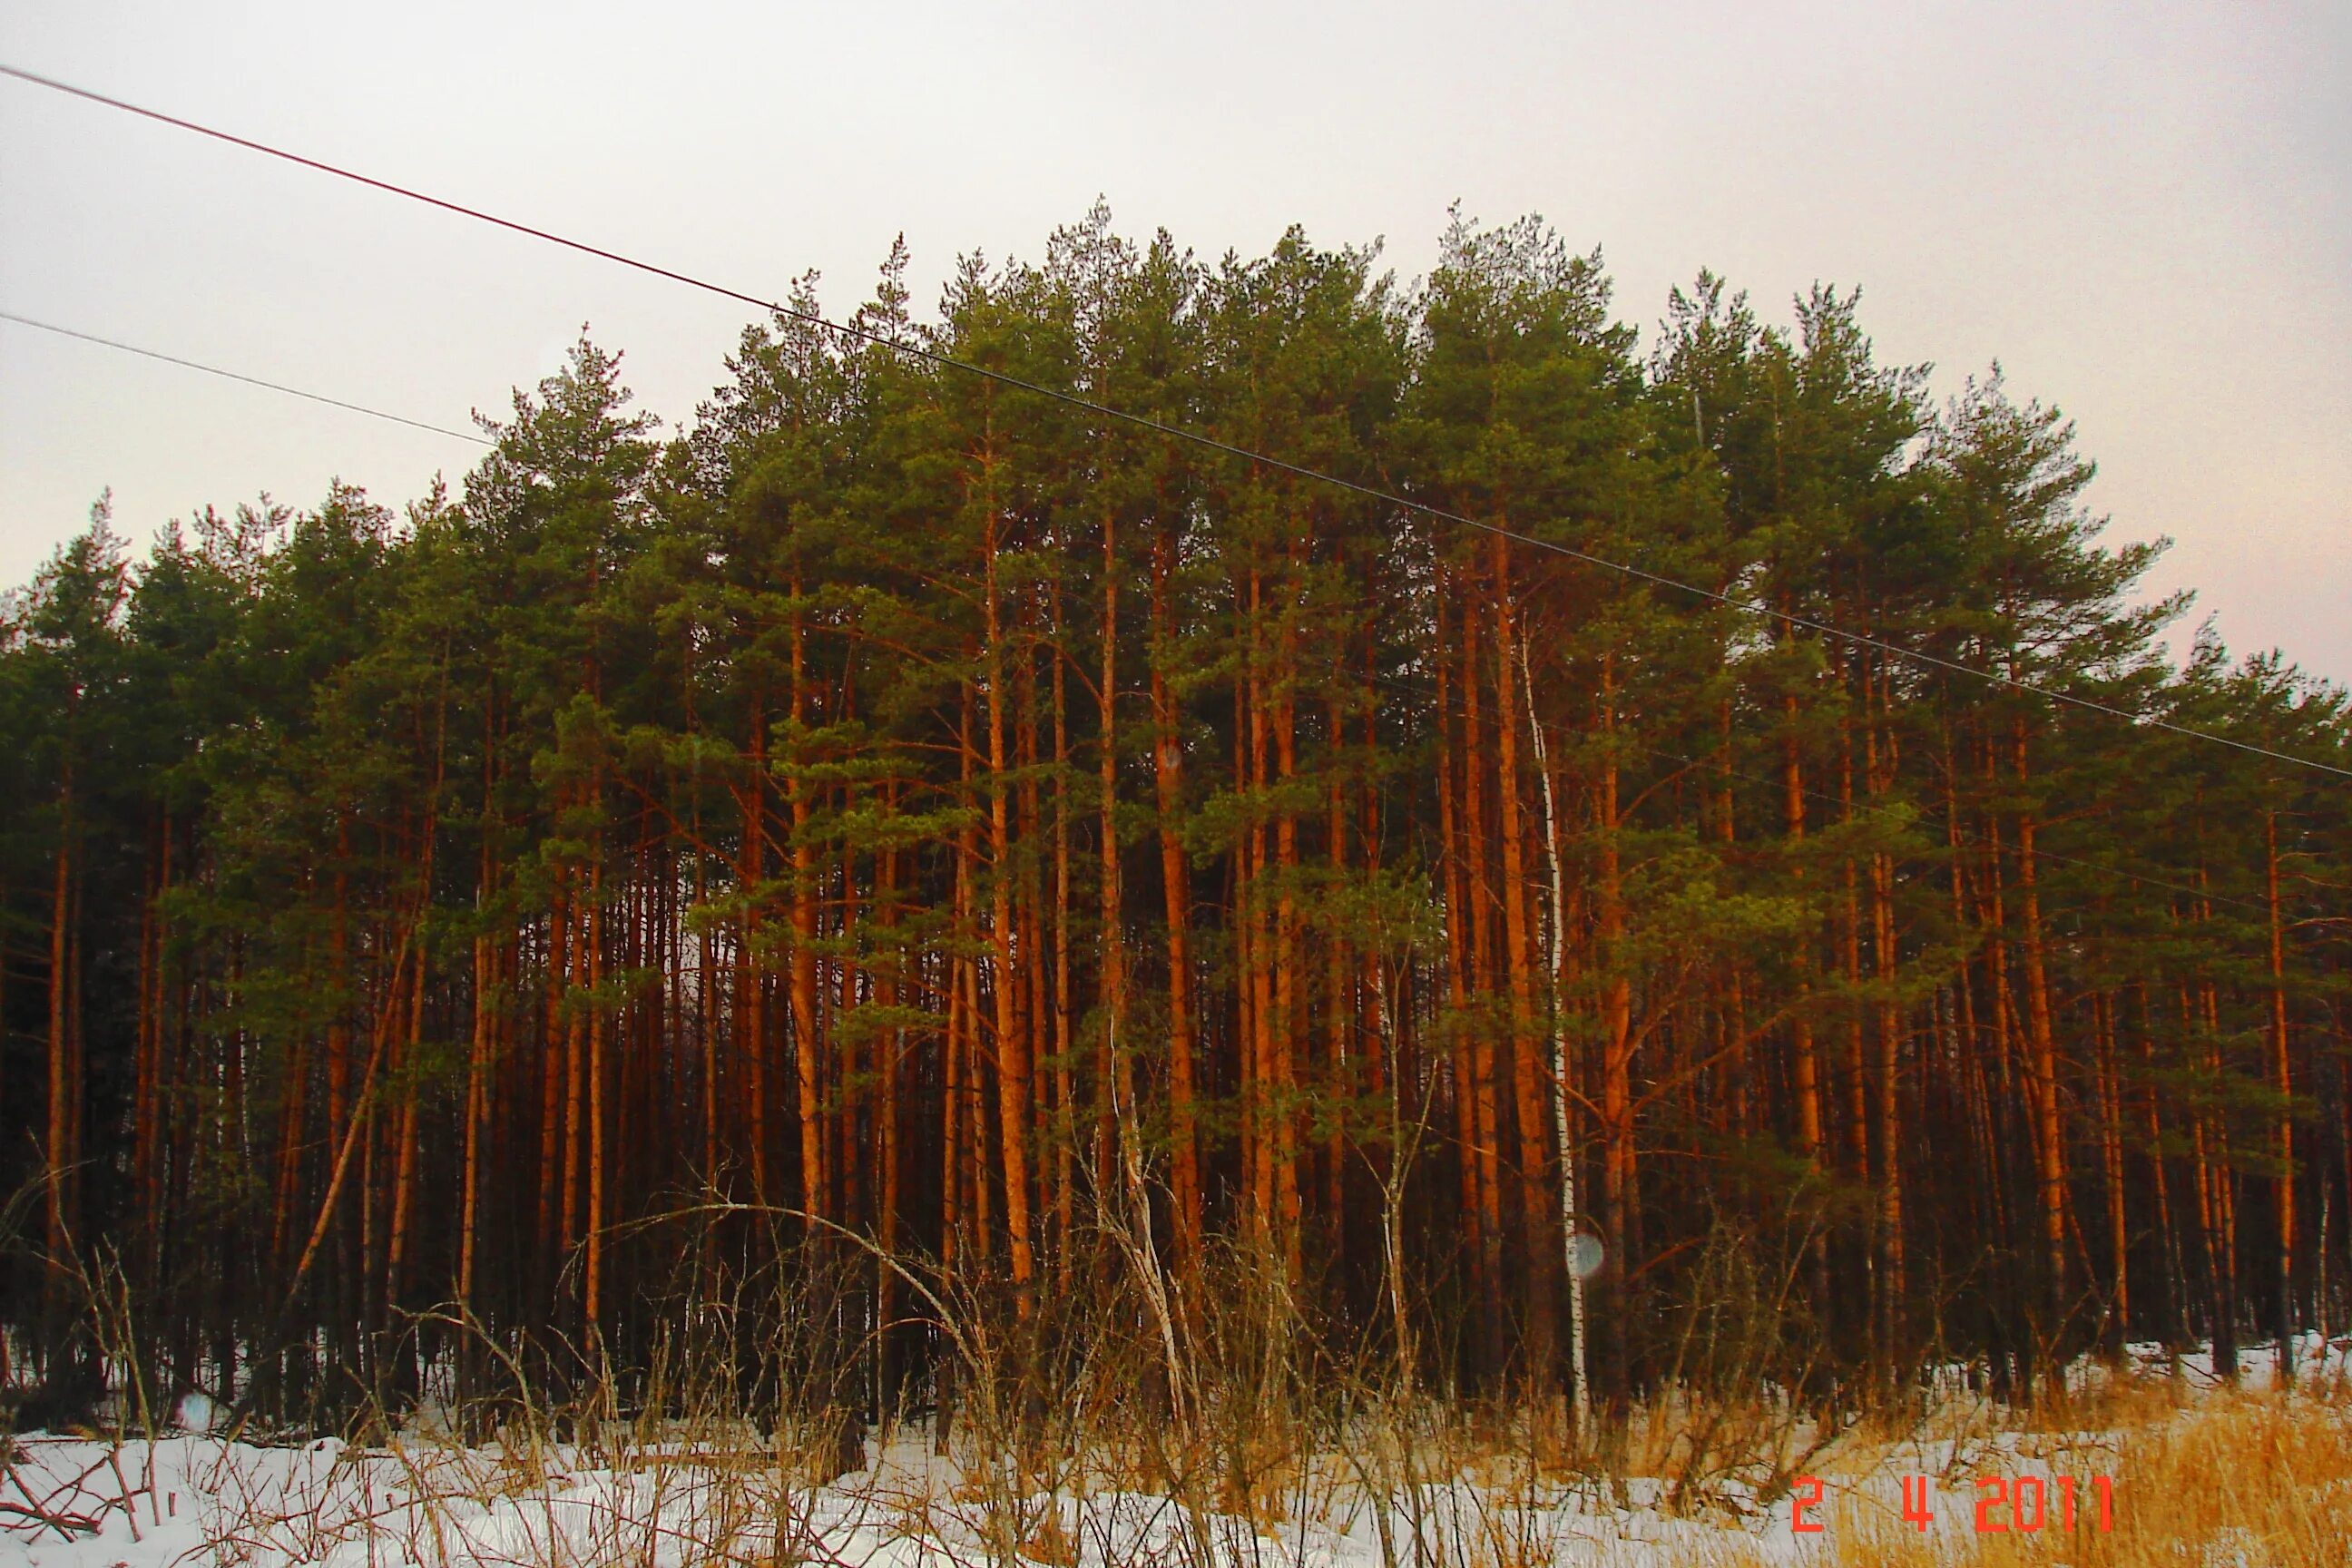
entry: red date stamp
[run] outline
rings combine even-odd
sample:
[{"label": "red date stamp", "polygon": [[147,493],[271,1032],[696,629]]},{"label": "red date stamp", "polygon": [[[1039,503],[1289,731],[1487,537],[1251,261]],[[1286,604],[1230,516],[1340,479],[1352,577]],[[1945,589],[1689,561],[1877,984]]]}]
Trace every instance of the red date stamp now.
[{"label": "red date stamp", "polygon": [[[2106,1533],[2114,1529],[2115,1501],[2112,1478],[2094,1475],[2084,1488],[2073,1476],[1979,1477],[1974,1482],[1973,1524],[1976,1534],[2032,1533],[2049,1529],[2069,1531],[2085,1528]],[[1822,1533],[1827,1527],[1814,1513],[1824,1505],[1825,1483],[1818,1477],[1800,1476],[1792,1483],[1790,1521],[1793,1534]],[[1925,1533],[1935,1522],[1935,1478],[1913,1475],[1901,1477],[1901,1520]]]}]

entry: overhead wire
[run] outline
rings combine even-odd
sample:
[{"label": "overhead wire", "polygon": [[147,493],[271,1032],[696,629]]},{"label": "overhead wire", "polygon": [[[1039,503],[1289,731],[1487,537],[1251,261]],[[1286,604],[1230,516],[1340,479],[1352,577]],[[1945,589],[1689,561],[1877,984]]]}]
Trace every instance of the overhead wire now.
[{"label": "overhead wire", "polygon": [[[458,431],[197,362],[1,310],[0,321],[37,329],[385,420],[487,446],[495,444],[481,436]],[[2042,848],[2036,851],[2039,857],[2151,887],[2213,901],[2261,910],[2250,901],[2149,877],[2097,862],[2082,860]],[[1726,767],[1715,757],[1696,757],[1638,742],[1626,742],[1627,746],[1658,760],[1683,763],[1695,769],[1712,765],[1726,774],[1751,783],[1780,787],[1781,783],[1739,769]],[[1366,676],[1370,683],[1434,703],[1441,700],[1436,689],[1392,676]],[[1981,848],[1999,849],[1998,844],[1955,827],[1951,830],[1959,841]],[[1844,805],[1843,800],[1813,788],[1801,786],[1801,795],[1828,804]],[[1468,721],[1468,709],[1459,700],[1446,699],[1452,715]],[[1481,721],[1499,726],[1499,714],[1481,713]]]},{"label": "overhead wire", "polygon": [[[26,317],[0,309],[0,321],[43,331],[385,420],[486,446],[495,444],[478,434],[461,432],[254,376]],[[2263,907],[2243,900],[2040,848],[2037,857],[2158,889],[2263,912]],[[1626,742],[1630,748],[1661,761],[1679,763],[1693,768],[1714,766],[1725,774],[1754,784],[1780,787],[1781,782],[1722,764],[1717,757],[1697,757],[1638,742]],[[1437,690],[1395,677],[1367,676],[1370,683],[1435,703],[1440,700]],[[1954,826],[1954,837],[1972,847],[1998,850],[1999,844]],[[1850,804],[1817,789],[1801,786],[1801,793],[1811,799],[1840,805]],[[1454,716],[1468,720],[1467,705],[1449,698],[1446,704]],[[1481,713],[1481,721],[1499,726],[1500,714]]]},{"label": "overhead wire", "polygon": [[210,364],[0,310],[1,321],[283,394],[422,430],[487,447],[495,444],[478,434],[464,432]]},{"label": "overhead wire", "polygon": [[1257,451],[1206,434],[973,363],[850,322],[844,322],[694,275],[202,123],[0,62],[0,75],[368,187],[744,304],[924,363],[973,376],[1292,477],[1331,487],[1435,520],[1494,535],[1657,587],[1671,589],[1734,610],[2002,689],[2301,767],[2352,779],[2352,768],[2303,757],[1888,642],[1754,599],[1688,582]]}]

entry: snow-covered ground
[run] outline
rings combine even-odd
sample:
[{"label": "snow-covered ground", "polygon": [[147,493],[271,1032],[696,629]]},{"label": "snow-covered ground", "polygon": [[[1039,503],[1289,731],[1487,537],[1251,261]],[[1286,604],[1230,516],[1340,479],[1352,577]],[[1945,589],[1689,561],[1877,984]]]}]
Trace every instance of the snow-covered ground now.
[{"label": "snow-covered ground", "polygon": [[[1379,1568],[1385,1561],[1378,1519],[1362,1501],[1323,1508],[1318,1518],[1255,1527],[1235,1515],[1188,1519],[1169,1500],[1128,1491],[1024,1500],[995,1509],[919,1437],[893,1444],[872,1468],[818,1489],[676,1457],[634,1454],[625,1466],[599,1465],[563,1447],[542,1451],[540,1466],[507,1460],[494,1447],[464,1451],[410,1446],[363,1450],[328,1440],[299,1447],[258,1447],[191,1436],[153,1444],[47,1437],[20,1438],[7,1503],[60,1521],[47,1526],[16,1513],[0,1521],[0,1564],[43,1568],[162,1568],[167,1564],[320,1564],[327,1568],[400,1568],[405,1564],[687,1564],[715,1561],[829,1563],[844,1568],[948,1568],[1001,1561],[1009,1539],[986,1521],[1013,1517],[1024,1559],[1049,1564],[1250,1564],[1254,1568]],[[1508,1542],[1529,1560],[1607,1565],[1651,1561],[1660,1548],[1747,1547],[1727,1561],[1795,1560],[1788,1501],[1744,1527],[1668,1518],[1655,1508],[1657,1484],[1635,1479],[1622,1509],[1590,1493],[1563,1495],[1543,1509],[1513,1509],[1468,1485],[1433,1488],[1390,1510],[1391,1552],[1411,1562],[1416,1519],[1427,1562],[1496,1561]]]},{"label": "snow-covered ground", "polygon": [[[155,1443],[31,1434],[9,1439],[0,1486],[0,1568],[161,1568],[179,1564],[386,1568],[446,1563],[699,1568],[704,1563],[829,1563],[837,1568],[959,1568],[1021,1557],[1055,1568],[1136,1564],[1142,1568],[1385,1568],[1391,1563],[1803,1563],[1866,1514],[1908,1530],[1902,1483],[1909,1476],[1939,1538],[1972,1530],[1978,1476],[2039,1477],[2053,1510],[2060,1474],[2074,1474],[2078,1509],[2093,1508],[2090,1477],[2120,1442],[2108,1434],[2021,1435],[1983,1402],[1948,1401],[1973,1413],[1880,1441],[1867,1457],[1822,1455],[1822,1533],[1797,1534],[1790,1495],[1759,1510],[1740,1481],[1723,1481],[1710,1508],[1673,1517],[1656,1480],[1531,1486],[1469,1477],[1391,1495],[1384,1518],[1339,1461],[1317,1467],[1276,1520],[1189,1513],[1167,1498],[1102,1486],[1023,1496],[1001,1477],[973,1475],[934,1455],[924,1434],[911,1430],[869,1454],[869,1468],[823,1488],[800,1485],[749,1444],[717,1454],[688,1443],[592,1449],[557,1445],[460,1447],[419,1436],[364,1449],[331,1439],[279,1447],[231,1441],[195,1431]],[[2298,1352],[2304,1378],[2343,1380],[2352,1369],[2352,1340],[2324,1347],[2308,1337]],[[2273,1378],[2265,1347],[2242,1353],[2241,1380],[2260,1388]],[[2180,1357],[2179,1377],[2193,1388],[2215,1383],[2209,1355]],[[2170,1370],[2156,1346],[2131,1347],[2142,1376]],[[2069,1375],[2086,1384],[2114,1373],[2086,1363]],[[201,1426],[211,1413],[194,1401],[183,1419]]]}]

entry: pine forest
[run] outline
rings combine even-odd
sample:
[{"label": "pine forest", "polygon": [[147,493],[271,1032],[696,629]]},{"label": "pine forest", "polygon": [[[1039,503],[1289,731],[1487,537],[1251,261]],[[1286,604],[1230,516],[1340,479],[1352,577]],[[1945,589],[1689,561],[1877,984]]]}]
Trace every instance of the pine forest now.
[{"label": "pine forest", "polygon": [[894,249],[848,336],[784,312],[745,331],[709,397],[674,428],[633,407],[621,354],[583,331],[563,371],[513,396],[471,470],[397,508],[353,489],[186,516],[136,558],[106,505],[0,610],[0,1354],[19,1425],[71,1419],[127,1375],[156,1401],[195,1388],[262,1426],[325,1431],[431,1396],[495,1403],[601,1379],[625,1404],[691,1358],[747,1413],[824,1412],[843,1434],[921,1412],[945,1425],[1018,1385],[1036,1424],[1091,1358],[1127,1357],[1143,1405],[1181,1409],[1206,1373],[1280,1354],[1309,1379],[1372,1364],[1471,1399],[1569,1398],[1601,1422],[1664,1385],[1768,1381],[1832,1408],[1955,1364],[2012,1394],[2125,1342],[2211,1343],[2217,1363],[2352,1309],[2352,722],[2344,689],[2272,655],[2234,655],[2143,584],[2161,545],[2104,545],[2072,425],[1988,368],[1964,381],[1878,360],[1857,293],[1817,286],[1781,317],[1706,272],[1632,326],[1602,267],[1538,221],[1453,225],[1424,279],[1293,232],[1255,259],[1122,238],[1101,206],[1024,262],[966,258],[926,313]]}]

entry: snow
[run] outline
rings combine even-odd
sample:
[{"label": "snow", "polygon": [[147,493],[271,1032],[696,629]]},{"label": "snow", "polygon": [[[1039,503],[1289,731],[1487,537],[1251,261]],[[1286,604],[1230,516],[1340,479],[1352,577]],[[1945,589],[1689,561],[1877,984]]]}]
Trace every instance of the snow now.
[{"label": "snow", "polygon": [[[1975,1418],[1887,1443],[1869,1465],[1824,1464],[1828,1490],[1811,1516],[1830,1527],[1819,1535],[1794,1535],[1790,1497],[1759,1510],[1741,1482],[1723,1482],[1719,1507],[1682,1518],[1666,1511],[1660,1481],[1518,1484],[1466,1476],[1391,1495],[1385,1519],[1339,1461],[1315,1468],[1273,1520],[1188,1511],[1167,1497],[1095,1483],[1024,1493],[998,1471],[970,1471],[933,1452],[927,1432],[910,1426],[869,1455],[868,1468],[822,1488],[801,1483],[753,1438],[715,1454],[685,1437],[593,1447],[522,1440],[467,1447],[421,1432],[368,1447],[331,1439],[273,1447],[215,1435],[225,1413],[194,1394],[174,1409],[182,1435],[153,1442],[37,1434],[0,1439],[0,1568],[404,1568],[410,1564],[470,1563],[557,1568],[622,1563],[660,1568],[719,1562],[822,1562],[838,1568],[950,1568],[1022,1558],[1054,1568],[1381,1568],[1400,1561],[1554,1563],[1596,1568],[1654,1562],[1801,1564],[1824,1555],[1841,1523],[1875,1512],[1903,1530],[1901,1478],[1927,1478],[1939,1542],[1973,1531],[1977,1476],[2042,1477],[2054,1511],[2061,1468],[2043,1456],[2063,1447],[2076,1472],[2086,1455],[2115,1451],[2114,1435],[2067,1433],[2063,1446],[2004,1428],[1999,1409],[1977,1400]],[[2295,1349],[2305,1380],[2352,1376],[2352,1341],[2305,1336]],[[2156,1345],[2129,1346],[2125,1375],[2168,1376],[2175,1363]],[[2241,1352],[2241,1382],[2266,1387],[2275,1363],[2267,1345]],[[2210,1353],[2179,1356],[2178,1375],[2193,1389],[2216,1384]],[[2068,1372],[2080,1387],[2117,1373],[2088,1360]],[[2076,1507],[2094,1507],[2085,1477],[2077,1473]]]},{"label": "snow", "polygon": [[[990,1517],[1020,1520],[1028,1560],[1055,1565],[1245,1563],[1255,1568],[1381,1568],[1381,1522],[1360,1496],[1327,1498],[1306,1521],[1256,1526],[1236,1514],[1189,1519],[1167,1498],[1126,1491],[1016,1499],[1011,1510],[983,1506],[969,1479],[910,1433],[866,1470],[824,1488],[794,1487],[772,1470],[757,1479],[681,1454],[632,1453],[624,1464],[598,1464],[567,1446],[528,1456],[424,1444],[363,1448],[328,1440],[297,1447],[257,1446],[194,1434],[154,1443],[42,1436],[18,1438],[5,1501],[62,1521],[46,1526],[17,1512],[0,1517],[0,1568],[163,1568],[175,1564],[385,1568],[446,1563],[562,1565],[628,1562],[658,1568],[719,1558],[828,1562],[843,1568],[944,1568],[1003,1559],[1004,1535],[985,1529]],[[1669,1518],[1657,1509],[1658,1483],[1635,1479],[1621,1509],[1591,1493],[1563,1492],[1540,1508],[1513,1507],[1469,1484],[1433,1487],[1390,1510],[1391,1550],[1410,1561],[1414,1529],[1443,1561],[1474,1542],[1528,1547],[1524,1560],[1607,1566],[1651,1561],[1658,1548],[1743,1547],[1733,1561],[1796,1561],[1787,1501],[1744,1525]]]}]

